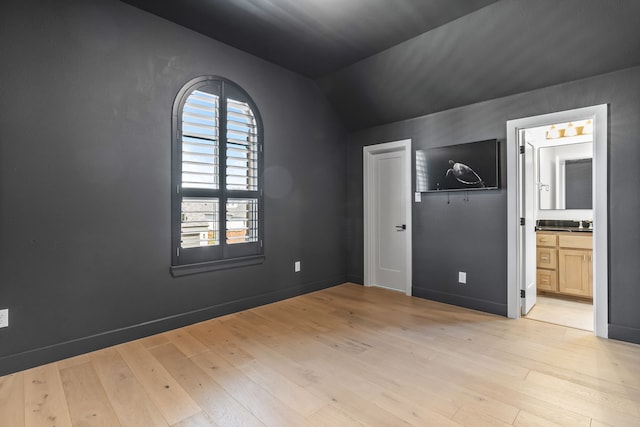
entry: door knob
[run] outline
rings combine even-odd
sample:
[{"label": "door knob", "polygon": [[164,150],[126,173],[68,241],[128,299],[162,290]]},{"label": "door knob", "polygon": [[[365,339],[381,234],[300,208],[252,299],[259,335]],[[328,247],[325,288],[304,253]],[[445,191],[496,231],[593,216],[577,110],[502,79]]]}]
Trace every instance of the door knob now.
[{"label": "door knob", "polygon": [[397,225],[395,226],[397,230],[397,231],[401,231],[406,230],[406,224],[401,224],[403,225]]}]

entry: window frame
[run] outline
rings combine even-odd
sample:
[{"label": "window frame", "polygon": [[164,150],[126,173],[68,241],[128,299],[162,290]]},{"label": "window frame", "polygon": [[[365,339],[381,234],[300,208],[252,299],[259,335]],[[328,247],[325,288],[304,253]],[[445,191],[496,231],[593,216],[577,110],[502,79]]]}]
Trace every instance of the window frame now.
[{"label": "window frame", "polygon": [[[246,91],[229,79],[217,76],[208,75],[194,78],[185,84],[176,95],[172,110],[171,195],[171,273],[174,277],[217,270],[257,264],[264,262],[264,200],[263,181],[264,159],[264,132],[261,116],[256,104]],[[194,91],[204,87],[217,89],[218,103],[218,150],[217,154],[218,166],[218,189],[182,188],[182,127],[183,109],[188,98]],[[228,189],[226,185],[227,169],[227,102],[228,98],[247,103],[251,109],[256,123],[257,133],[257,190],[238,190]],[[183,198],[217,198],[219,210],[218,226],[219,245],[185,248],[181,248],[181,230],[182,202]],[[257,242],[227,244],[227,203],[228,199],[257,199]]]}]

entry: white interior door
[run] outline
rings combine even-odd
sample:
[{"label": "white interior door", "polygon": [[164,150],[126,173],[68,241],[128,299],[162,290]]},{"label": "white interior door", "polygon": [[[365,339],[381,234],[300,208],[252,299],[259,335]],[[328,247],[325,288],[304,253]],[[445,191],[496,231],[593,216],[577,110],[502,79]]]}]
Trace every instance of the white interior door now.
[{"label": "white interior door", "polygon": [[[522,282],[525,293],[521,306],[522,315],[526,315],[535,304],[537,299],[536,276],[536,246],[535,223],[535,168],[534,149],[532,145],[524,140],[524,152],[522,162],[522,167],[523,179],[521,180],[523,187],[523,198],[522,217],[525,218],[525,224],[522,228],[524,249],[522,254],[523,278]],[[524,129],[521,133],[521,139],[525,134]]]},{"label": "white interior door", "polygon": [[365,285],[382,287],[411,294],[411,239],[410,230],[411,192],[410,140],[365,147],[364,156],[365,242]]},{"label": "white interior door", "polygon": [[376,285],[382,287],[400,291],[404,291],[406,281],[404,263],[407,256],[404,250],[404,242],[406,231],[405,193],[402,189],[402,181],[404,174],[404,165],[402,153],[398,152],[392,152],[375,155],[374,161],[375,179],[374,197],[375,199],[376,221],[375,225],[377,237],[376,246],[375,271]]}]

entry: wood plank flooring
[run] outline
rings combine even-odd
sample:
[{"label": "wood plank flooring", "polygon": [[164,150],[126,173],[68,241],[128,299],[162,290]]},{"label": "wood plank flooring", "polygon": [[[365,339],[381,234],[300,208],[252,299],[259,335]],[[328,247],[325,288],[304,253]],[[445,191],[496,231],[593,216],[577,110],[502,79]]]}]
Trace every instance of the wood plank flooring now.
[{"label": "wood plank flooring", "polygon": [[590,302],[553,297],[542,295],[537,295],[537,302],[526,317],[530,319],[581,329],[588,331],[593,331],[593,304]]},{"label": "wood plank flooring", "polygon": [[295,426],[504,426],[640,426],[640,346],[597,338],[588,332],[525,319],[513,320],[407,296],[385,290],[346,284],[333,288],[211,320],[191,326],[10,375],[0,378],[0,426],[9,426]]}]

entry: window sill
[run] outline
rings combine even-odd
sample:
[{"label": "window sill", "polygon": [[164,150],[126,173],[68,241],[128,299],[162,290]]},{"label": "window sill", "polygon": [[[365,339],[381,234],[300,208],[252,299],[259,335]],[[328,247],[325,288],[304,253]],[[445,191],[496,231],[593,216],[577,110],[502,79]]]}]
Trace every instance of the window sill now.
[{"label": "window sill", "polygon": [[170,270],[173,277],[180,277],[195,274],[242,267],[260,264],[264,262],[264,255],[256,255],[258,256],[253,256],[229,259],[193,264],[175,266],[171,266]]}]

